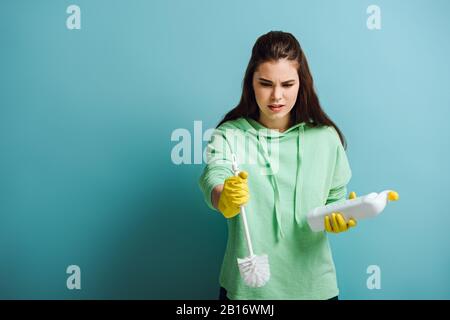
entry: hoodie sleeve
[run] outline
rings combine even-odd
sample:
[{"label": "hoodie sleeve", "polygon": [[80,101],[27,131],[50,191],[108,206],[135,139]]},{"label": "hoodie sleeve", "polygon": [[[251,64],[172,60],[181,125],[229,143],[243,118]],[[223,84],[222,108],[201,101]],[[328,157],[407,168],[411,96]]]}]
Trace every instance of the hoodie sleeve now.
[{"label": "hoodie sleeve", "polygon": [[199,179],[199,185],[204,197],[204,199],[209,208],[216,210],[212,204],[211,199],[211,193],[214,187],[218,185],[223,184],[225,179],[233,175],[231,156],[231,151],[223,130],[216,129],[213,133],[206,149],[206,165]]},{"label": "hoodie sleeve", "polygon": [[327,204],[344,201],[346,199],[347,189],[347,185],[351,178],[352,174],[346,153],[345,149],[344,149],[337,133],[333,128],[331,128],[337,145],[336,150],[336,158],[334,166],[333,175],[330,189],[328,195],[326,203]]}]

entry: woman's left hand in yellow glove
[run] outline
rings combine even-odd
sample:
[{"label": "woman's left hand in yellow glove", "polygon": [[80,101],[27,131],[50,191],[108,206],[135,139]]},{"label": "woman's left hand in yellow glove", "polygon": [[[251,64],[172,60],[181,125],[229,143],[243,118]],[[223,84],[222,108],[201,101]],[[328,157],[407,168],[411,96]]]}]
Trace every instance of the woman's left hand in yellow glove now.
[{"label": "woman's left hand in yellow glove", "polygon": [[[350,228],[356,226],[357,222],[352,218],[347,221],[345,221],[345,219],[341,212],[334,212],[330,215],[327,215],[324,220],[325,230],[328,232],[334,233],[338,233],[346,231]],[[355,192],[351,192],[349,195],[349,199],[353,199],[357,197]]]}]

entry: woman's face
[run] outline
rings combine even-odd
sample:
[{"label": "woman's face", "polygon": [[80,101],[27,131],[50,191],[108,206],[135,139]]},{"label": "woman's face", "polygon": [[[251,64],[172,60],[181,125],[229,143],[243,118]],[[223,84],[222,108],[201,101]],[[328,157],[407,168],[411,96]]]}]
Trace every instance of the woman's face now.
[{"label": "woman's face", "polygon": [[290,116],[290,112],[295,104],[297,98],[299,87],[299,80],[297,68],[298,65],[296,61],[281,59],[276,61],[271,61],[265,62],[259,65],[253,75],[253,85],[256,101],[260,110],[260,115],[259,122],[269,128],[283,131],[287,129],[289,125]]}]

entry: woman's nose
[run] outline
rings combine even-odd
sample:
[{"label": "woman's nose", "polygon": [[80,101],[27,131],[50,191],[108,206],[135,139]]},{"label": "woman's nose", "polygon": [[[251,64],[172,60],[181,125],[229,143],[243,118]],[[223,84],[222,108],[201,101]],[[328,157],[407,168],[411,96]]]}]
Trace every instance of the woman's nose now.
[{"label": "woman's nose", "polygon": [[279,101],[280,99],[281,101],[282,95],[282,89],[275,86],[273,91],[272,93],[272,97],[275,102]]}]

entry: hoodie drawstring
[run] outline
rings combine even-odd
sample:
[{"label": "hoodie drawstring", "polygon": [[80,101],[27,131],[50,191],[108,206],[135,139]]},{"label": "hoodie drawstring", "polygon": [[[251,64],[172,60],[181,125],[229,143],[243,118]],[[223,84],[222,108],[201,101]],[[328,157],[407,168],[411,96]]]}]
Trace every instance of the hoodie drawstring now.
[{"label": "hoodie drawstring", "polygon": [[300,225],[300,219],[301,207],[302,204],[299,200],[298,202],[300,190],[302,190],[303,184],[302,170],[300,170],[300,164],[302,161],[303,149],[302,151],[304,139],[304,126],[298,126],[297,147],[297,169],[295,189],[294,204],[294,210],[295,219],[296,223]]},{"label": "hoodie drawstring", "polygon": [[[262,147],[263,151],[262,153],[265,161],[266,161],[266,166],[270,171],[269,175],[272,186],[274,190],[274,208],[275,214],[277,241],[284,237],[284,234],[281,221],[280,198],[280,193],[277,179],[274,173],[273,173],[269,158],[269,154],[266,148],[265,143],[260,140],[265,138],[258,136],[257,137],[259,143]],[[294,215],[296,223],[300,224],[301,203],[298,202],[300,190],[302,189],[302,183],[303,181],[300,166],[302,152],[304,132],[304,126],[300,125],[297,129],[298,130],[297,141],[297,161],[295,190],[294,203]]]},{"label": "hoodie drawstring", "polygon": [[259,144],[262,148],[263,151],[262,154],[266,163],[266,168],[271,171],[266,175],[268,175],[272,186],[274,190],[274,207],[275,215],[277,240],[284,237],[284,233],[282,227],[280,212],[279,207],[280,197],[278,183],[276,178],[273,173],[271,164],[269,159],[268,152],[266,148],[266,142],[262,141],[264,138],[257,135],[257,137]]}]

